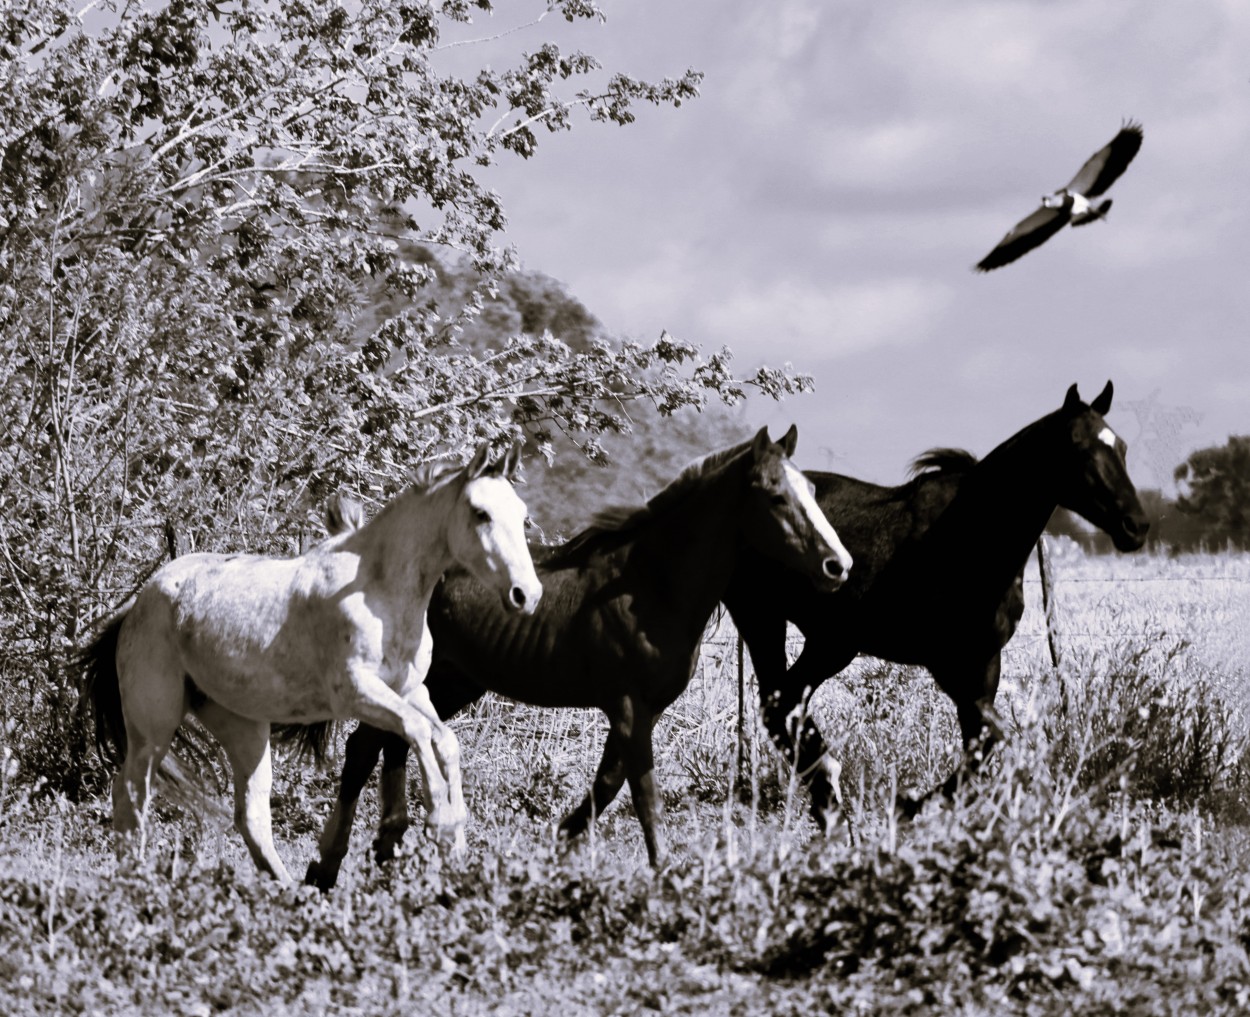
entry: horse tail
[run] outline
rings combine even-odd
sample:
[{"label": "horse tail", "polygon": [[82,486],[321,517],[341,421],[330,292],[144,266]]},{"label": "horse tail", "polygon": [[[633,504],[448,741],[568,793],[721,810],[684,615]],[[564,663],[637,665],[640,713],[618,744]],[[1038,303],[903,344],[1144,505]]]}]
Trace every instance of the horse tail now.
[{"label": "horse tail", "polygon": [[271,726],[271,736],[279,744],[291,746],[296,757],[311,757],[318,766],[324,766],[329,756],[329,749],[337,728],[336,721],[322,721],[310,724],[276,724]]},{"label": "horse tail", "polygon": [[119,634],[127,612],[122,612],[114,617],[96,637],[74,657],[71,666],[79,675],[80,691],[80,702],[89,703],[93,717],[94,736],[97,750],[102,758],[113,765],[119,765],[126,755],[127,740],[116,661]]}]

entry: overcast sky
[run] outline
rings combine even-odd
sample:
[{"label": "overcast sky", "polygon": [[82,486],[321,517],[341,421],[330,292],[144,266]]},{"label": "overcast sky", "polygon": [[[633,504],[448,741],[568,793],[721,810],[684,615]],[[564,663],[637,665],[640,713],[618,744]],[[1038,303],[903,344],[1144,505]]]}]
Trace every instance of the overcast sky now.
[{"label": "overcast sky", "polygon": [[[756,398],[747,412],[751,424],[800,425],[799,463],[899,483],[911,458],[932,445],[963,446],[979,455],[1060,403],[1070,382],[1089,400],[1111,377],[1117,394],[1109,420],[1130,444],[1129,468],[1139,486],[1160,486],[1188,450],[1250,431],[1250,213],[1250,5],[1241,0],[1188,0],[1184,3],[816,0],[606,0],[607,24],[570,29],[553,19],[505,41],[510,53],[550,38],[635,75],[677,75],[690,65],[706,72],[701,97],[678,110],[645,108],[629,128],[580,124],[569,134],[545,138],[531,162],[513,161],[491,177],[510,217],[509,235],[527,266],[560,278],[613,332],[651,340],[663,329],[709,349],[729,344],[743,368],[788,361],[814,376],[818,391],[777,406]],[[1116,203],[1106,222],[1062,232],[1021,260],[985,276],[970,269],[1047,192],[1062,186],[1129,116],[1143,123],[1146,140],[1135,162],[1109,193]],[[522,4],[510,3],[480,31],[516,24]]]}]

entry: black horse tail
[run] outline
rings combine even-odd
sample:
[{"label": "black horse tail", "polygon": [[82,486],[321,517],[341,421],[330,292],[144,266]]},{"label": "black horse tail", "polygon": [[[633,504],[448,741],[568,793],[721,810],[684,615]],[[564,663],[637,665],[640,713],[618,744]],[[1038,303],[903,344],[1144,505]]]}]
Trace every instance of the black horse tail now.
[{"label": "black horse tail", "polygon": [[329,752],[338,724],[334,721],[323,721],[310,724],[276,724],[271,726],[271,736],[277,743],[291,747],[296,757],[310,757],[319,766],[324,766],[329,758]]},{"label": "black horse tail", "polygon": [[978,463],[976,456],[966,450],[954,448],[933,448],[918,456],[911,465],[910,474],[913,477],[928,473],[957,473],[966,472]]},{"label": "black horse tail", "polygon": [[116,662],[119,633],[127,612],[122,612],[113,618],[97,636],[74,657],[70,667],[79,675],[80,703],[89,703],[92,711],[95,743],[101,758],[116,766],[126,757],[127,739]]}]

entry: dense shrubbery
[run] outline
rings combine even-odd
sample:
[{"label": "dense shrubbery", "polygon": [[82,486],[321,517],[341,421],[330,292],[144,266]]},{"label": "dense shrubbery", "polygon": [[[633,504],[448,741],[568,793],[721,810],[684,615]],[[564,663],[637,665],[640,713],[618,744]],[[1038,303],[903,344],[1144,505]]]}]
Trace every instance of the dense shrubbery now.
[{"label": "dense shrubbery", "polygon": [[[849,827],[820,838],[751,711],[748,765],[735,794],[735,653],[723,634],[706,646],[700,674],[656,731],[675,861],[654,875],[627,804],[608,810],[589,842],[566,854],[553,848],[551,824],[582,795],[601,747],[602,721],[589,711],[539,711],[488,698],[460,719],[470,823],[470,858],[447,868],[411,833],[408,854],[384,869],[368,860],[368,833],[358,835],[338,890],[325,896],[260,879],[223,818],[187,815],[158,797],[142,852],[108,859],[108,806],[42,799],[11,777],[0,788],[0,848],[12,862],[0,892],[0,979],[15,1011],[315,1013],[332,1010],[598,1014],[656,1009],[727,1013],[795,1012],[1025,1014],[1238,1012],[1250,1004],[1250,885],[1245,818],[1244,722],[1203,670],[1193,647],[1157,636],[1103,642],[1095,653],[1066,645],[1061,672],[1013,657],[999,705],[1009,737],[972,786],[905,823],[894,817],[889,789],[930,786],[949,772],[955,743],[953,712],[926,674],[865,660],[813,700],[812,709],[839,742]],[[297,870],[310,852],[334,782],[280,757],[275,802],[278,842]],[[1122,630],[1131,611],[1162,619],[1177,605],[1138,603],[1126,583],[1114,608]],[[1213,596],[1204,618],[1223,610]]]}]

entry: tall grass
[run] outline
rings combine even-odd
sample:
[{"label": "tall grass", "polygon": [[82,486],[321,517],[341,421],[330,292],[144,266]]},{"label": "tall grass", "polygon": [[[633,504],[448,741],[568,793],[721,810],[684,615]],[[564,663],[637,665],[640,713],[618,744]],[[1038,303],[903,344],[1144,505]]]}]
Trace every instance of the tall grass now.
[{"label": "tall grass", "polygon": [[[0,856],[0,1000],[10,1012],[402,1011],[607,1013],[644,1011],[921,1013],[1232,1012],[1250,1005],[1250,883],[1246,828],[1246,656],[1229,626],[1242,612],[1250,560],[1074,559],[1056,553],[1060,668],[1049,662],[1033,576],[1023,627],[1007,651],[999,707],[1008,735],[979,775],[950,800],[935,800],[909,823],[897,818],[892,797],[935,787],[959,760],[954,710],[926,672],[863,658],[820,689],[808,704],[840,764],[845,824],[826,839],[811,824],[803,790],[763,732],[748,657],[740,744],[737,639],[725,622],[709,631],[690,690],[666,713],[654,736],[674,861],[652,874],[626,792],[571,851],[555,843],[554,824],[587,791],[607,728],[595,711],[536,710],[489,696],[458,720],[470,814],[470,859],[447,867],[414,829],[398,861],[377,867],[368,856],[377,803],[367,791],[339,889],[326,896],[261,880],[225,819],[184,813],[158,794],[139,850],[113,855],[106,800],[72,803],[28,779],[27,744],[14,709],[0,732]],[[303,871],[335,787],[334,775],[278,757],[273,808],[279,847],[293,872]]]}]

